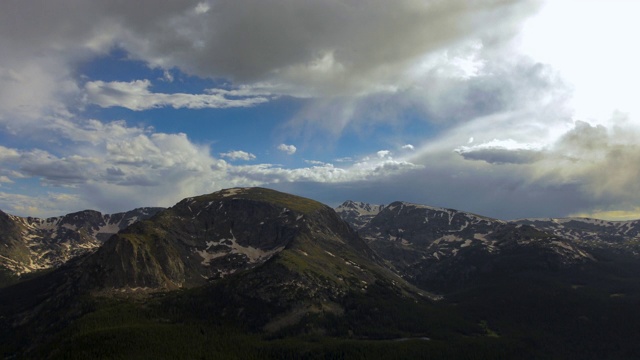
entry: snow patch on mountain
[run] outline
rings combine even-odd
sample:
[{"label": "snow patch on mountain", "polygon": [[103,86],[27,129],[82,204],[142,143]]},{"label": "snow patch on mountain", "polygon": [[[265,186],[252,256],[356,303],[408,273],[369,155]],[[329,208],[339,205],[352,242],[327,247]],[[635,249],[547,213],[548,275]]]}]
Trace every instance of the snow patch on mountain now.
[{"label": "snow patch on mountain", "polygon": [[[140,208],[124,213],[104,214],[91,210],[87,210],[62,216],[46,218],[23,217],[7,214],[8,219],[20,230],[15,236],[19,239],[17,243],[4,243],[5,248],[21,246],[28,248],[28,257],[20,259],[5,255],[0,258],[0,265],[16,275],[20,275],[34,271],[57,267],[73,258],[96,250],[111,236],[130,225],[138,221],[149,218],[160,210],[160,208]],[[0,229],[0,232],[6,232],[6,229]],[[0,236],[0,243],[4,240]]]},{"label": "snow patch on mountain", "polygon": [[264,250],[249,246],[243,246],[238,243],[236,238],[232,231],[230,231],[231,238],[223,238],[216,240],[206,242],[206,248],[203,250],[196,250],[197,253],[203,258],[202,265],[210,265],[212,260],[226,256],[236,254],[245,256],[249,264],[253,264],[266,261],[274,255],[284,249],[284,245],[270,250]]}]

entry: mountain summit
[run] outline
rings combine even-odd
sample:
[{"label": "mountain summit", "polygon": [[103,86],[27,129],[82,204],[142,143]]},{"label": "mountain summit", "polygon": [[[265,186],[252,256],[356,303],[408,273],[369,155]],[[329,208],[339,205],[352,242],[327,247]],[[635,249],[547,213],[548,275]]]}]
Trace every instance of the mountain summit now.
[{"label": "mountain summit", "polygon": [[358,283],[373,277],[358,263],[370,263],[380,270],[375,261],[380,261],[351,228],[328,207],[315,201],[262,188],[235,188],[197,197],[187,198],[150,219],[136,223],[111,238],[93,255],[85,260],[83,266],[90,268],[87,272],[97,277],[90,282],[101,284],[102,288],[123,291],[156,291],[198,286],[263,265],[270,260],[286,268],[297,270],[303,265],[306,275],[313,276],[323,273],[336,284],[352,280],[346,275],[339,281],[337,273],[326,271],[326,264],[336,263],[336,269],[344,270],[345,274],[354,274]]}]

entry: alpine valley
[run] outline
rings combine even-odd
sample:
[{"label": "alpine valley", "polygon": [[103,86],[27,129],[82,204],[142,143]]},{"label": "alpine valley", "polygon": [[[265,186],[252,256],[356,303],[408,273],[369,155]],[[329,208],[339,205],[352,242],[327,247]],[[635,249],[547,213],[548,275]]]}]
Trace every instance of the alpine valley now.
[{"label": "alpine valley", "polygon": [[168,209],[143,208],[109,216],[90,210],[49,219],[23,218],[0,212],[0,351],[5,358],[90,359],[244,359],[251,358],[284,359],[500,359],[633,359],[640,355],[640,221],[614,222],[582,218],[499,220],[461,211],[402,202],[380,205],[348,201],[334,209],[313,200],[264,188],[233,188],[183,200]]}]

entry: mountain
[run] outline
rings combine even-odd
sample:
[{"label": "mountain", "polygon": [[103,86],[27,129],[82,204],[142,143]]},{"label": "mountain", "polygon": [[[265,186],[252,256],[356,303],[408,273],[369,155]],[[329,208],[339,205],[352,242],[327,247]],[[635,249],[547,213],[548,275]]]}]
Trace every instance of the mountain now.
[{"label": "mountain", "polygon": [[424,288],[448,291],[463,286],[477,276],[505,268],[513,269],[558,268],[593,260],[593,255],[573,242],[560,236],[533,227],[529,225],[512,223],[455,210],[401,202],[395,202],[388,205],[359,230],[360,234],[374,251],[394,265],[406,279]]},{"label": "mountain", "polygon": [[[379,327],[357,317],[367,306],[362,305],[362,296],[372,292],[383,294],[393,306],[405,302],[410,304],[431,299],[430,293],[412,286],[387,267],[383,259],[376,255],[348,224],[329,207],[312,200],[263,188],[235,188],[186,199],[146,220],[138,221],[108,239],[96,252],[74,259],[55,271],[17,285],[0,294],[0,303],[6,301],[9,305],[4,310],[7,322],[30,333],[44,334],[44,329],[64,329],[69,319],[82,318],[87,310],[87,301],[93,303],[105,298],[138,298],[180,312],[182,318],[211,319],[216,322],[226,319],[253,331],[280,333],[305,329],[314,333],[368,333],[398,331],[395,327]],[[27,343],[43,343],[47,337],[35,339],[29,334]],[[12,304],[9,298],[22,298],[28,300]]]},{"label": "mountain", "polygon": [[515,223],[529,225],[536,228],[573,241],[585,247],[593,249],[606,248],[636,255],[640,255],[640,220],[622,221],[610,221],[586,218],[550,218],[546,219],[523,219],[512,221]]},{"label": "mountain", "polygon": [[[110,238],[98,251],[84,262],[98,278],[91,280],[102,284],[104,289],[150,291],[167,290],[200,286],[221,278],[258,267],[268,262],[284,269],[299,271],[298,266],[304,266],[306,276],[322,277],[337,289],[352,283],[362,284],[373,280],[375,272],[384,271],[377,262],[381,262],[357,235],[331,208],[314,201],[262,188],[235,188],[184,200],[151,219],[134,224]],[[335,270],[328,274],[325,267],[332,263]]]},{"label": "mountain", "polygon": [[[402,202],[377,207],[347,201],[339,212],[313,200],[262,188],[236,188],[185,199],[147,219],[132,224],[111,237],[96,251],[75,257],[59,267],[0,290],[0,352],[6,358],[271,358],[376,358],[517,358],[522,359],[561,358],[602,359],[639,358],[640,354],[640,261],[633,251],[633,224],[591,224],[592,220],[535,220],[503,221],[461,211]],[[8,215],[0,220],[6,228],[7,243],[19,243],[19,226]],[[586,227],[603,241],[580,237],[579,226]],[[340,215],[360,223],[355,231]],[[618,240],[604,237],[615,233],[630,235]]]},{"label": "mountain", "polygon": [[139,208],[127,212],[112,214],[102,214],[96,211],[88,210],[45,219],[30,217],[21,217],[10,215],[0,211],[0,271],[14,277],[30,273],[34,271],[57,267],[74,257],[94,251],[105,241],[114,234],[137,221],[149,218],[162,209],[160,208]]},{"label": "mountain", "polygon": [[335,211],[356,230],[361,228],[369,222],[374,217],[384,209],[384,205],[372,205],[367,203],[348,200],[339,206],[335,208]]},{"label": "mountain", "polygon": [[461,211],[394,201],[363,225],[357,224],[359,233],[373,250],[392,265],[408,281],[421,288],[443,294],[443,303],[451,305],[466,317],[475,318],[495,336],[522,340],[534,346],[505,358],[587,358],[598,359],[639,358],[640,348],[635,342],[640,340],[640,318],[634,308],[640,305],[640,263],[638,244],[638,221],[612,222],[600,220],[575,218],[557,219],[525,219],[513,221],[503,221]]}]

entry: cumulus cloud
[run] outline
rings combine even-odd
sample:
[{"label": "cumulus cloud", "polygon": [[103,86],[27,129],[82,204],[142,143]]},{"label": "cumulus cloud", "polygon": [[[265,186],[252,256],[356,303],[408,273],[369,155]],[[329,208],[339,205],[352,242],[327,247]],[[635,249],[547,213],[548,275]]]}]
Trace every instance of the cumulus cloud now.
[{"label": "cumulus cloud", "polygon": [[[501,177],[490,181],[495,187],[506,186],[510,193],[519,193],[523,198],[527,198],[530,214],[522,212],[520,216],[531,216],[531,212],[550,217],[549,203],[557,208],[561,201],[549,194],[559,195],[550,189],[562,189],[570,199],[564,198],[562,206],[564,213],[560,212],[559,216],[582,214],[612,218],[622,218],[633,214],[640,198],[640,187],[636,180],[640,173],[636,165],[640,160],[640,146],[636,143],[640,133],[640,127],[621,114],[615,114],[610,121],[612,125],[607,127],[582,121],[551,123],[547,124],[554,130],[542,126],[522,131],[521,122],[510,122],[515,114],[509,116],[480,118],[462,127],[456,129],[429,146],[420,149],[411,161],[424,164],[450,149],[459,159],[448,159],[450,168],[442,171],[448,174],[472,174],[479,183],[489,173]],[[489,139],[476,129],[487,126],[487,121],[497,122],[507,139]],[[467,139],[469,133],[479,134],[470,145]],[[501,214],[501,218],[511,218],[509,214]],[[473,188],[482,185],[475,183],[467,188]],[[509,186],[498,184],[509,181]],[[502,194],[506,199],[512,195]],[[537,199],[530,194],[537,194]]]},{"label": "cumulus cloud", "polygon": [[536,4],[531,1],[481,1],[470,4],[465,1],[429,2],[405,0],[391,2],[377,1],[365,8],[357,1],[298,1],[280,0],[269,4],[255,0],[226,0],[211,4],[205,12],[202,3],[186,2],[179,4],[161,3],[142,10],[113,3],[100,4],[100,11],[113,17],[106,17],[129,32],[122,35],[121,45],[136,57],[148,61],[153,65],[167,68],[176,66],[201,76],[229,78],[239,82],[252,83],[265,80],[285,90],[300,90],[316,94],[361,93],[381,84],[387,85],[393,78],[404,74],[410,65],[408,61],[440,48],[445,44],[455,43],[472,37],[491,36],[497,32],[508,33],[516,21],[531,12]]},{"label": "cumulus cloud", "polygon": [[235,151],[230,151],[225,153],[221,153],[220,156],[224,158],[228,158],[230,160],[241,160],[248,161],[256,159],[256,157],[254,154],[239,150],[233,150]]},{"label": "cumulus cloud", "polygon": [[0,160],[9,160],[18,158],[20,155],[18,151],[18,150],[5,147],[1,145],[0,146]]},{"label": "cumulus cloud", "polygon": [[265,164],[233,167],[226,169],[230,174],[241,179],[246,183],[251,185],[302,182],[327,183],[342,184],[365,180],[371,180],[395,174],[405,173],[409,171],[422,168],[422,166],[405,161],[383,160],[385,161],[363,161],[346,168],[340,168],[330,164],[321,164],[310,167],[302,168],[287,169],[269,164]]},{"label": "cumulus cloud", "polygon": [[[340,1],[303,1],[279,0],[268,3],[256,0],[225,0],[212,3],[197,1],[170,2],[166,1],[143,2],[134,7],[120,2],[94,2],[79,4],[71,0],[54,3],[43,5],[35,15],[30,6],[17,2],[2,4],[0,19],[2,75],[9,79],[19,79],[10,85],[0,86],[0,101],[36,115],[61,104],[59,111],[67,110],[70,101],[79,101],[84,92],[89,100],[101,106],[122,106],[136,110],[165,106],[188,108],[246,106],[270,100],[266,95],[241,99],[231,98],[220,92],[209,94],[166,94],[150,92],[144,80],[128,82],[109,82],[89,81],[81,89],[74,79],[73,65],[109,51],[116,46],[127,52],[127,56],[164,70],[164,79],[170,82],[172,69],[207,78],[225,78],[238,87],[244,86],[265,94],[301,97],[341,98],[355,107],[351,100],[374,94],[391,94],[411,88],[417,72],[424,73],[422,64],[432,61],[428,55],[448,56],[446,49],[452,45],[480,41],[484,47],[495,48],[516,32],[520,20],[537,10],[538,0],[477,1],[471,4],[464,0],[426,2],[417,0],[376,1],[369,6],[362,6],[358,0]],[[473,55],[461,53],[443,61],[466,69]],[[87,14],[100,14],[98,20]],[[25,19],[16,24],[15,18]]]},{"label": "cumulus cloud", "polygon": [[293,155],[297,150],[296,146],[292,145],[288,145],[283,143],[279,145],[278,145],[277,149],[288,154],[289,155]]},{"label": "cumulus cloud", "polygon": [[[110,210],[126,210],[131,205],[169,205],[183,197],[236,185],[263,184],[297,184],[326,189],[326,194],[338,194],[345,189],[389,196],[380,202],[403,199],[471,210],[505,218],[535,214],[550,216],[550,206],[557,215],[583,213],[586,208],[606,212],[617,206],[633,211],[640,200],[637,115],[575,119],[572,86],[551,65],[519,54],[512,40],[523,19],[537,10],[540,1],[470,1],[375,0],[363,7],[359,0],[270,1],[250,0],[193,1],[83,2],[64,0],[41,3],[36,13],[26,1],[0,3],[0,130],[5,137],[31,140],[31,146],[0,145],[0,182],[18,192],[21,179],[37,178],[50,189],[74,190],[73,200],[51,195],[18,196],[4,193],[2,207],[27,209],[41,200],[40,213],[54,208],[100,206]],[[392,159],[388,150],[363,156],[355,154],[334,161],[337,165],[310,161],[308,167],[289,169],[271,164],[237,166],[212,156],[210,146],[194,143],[187,135],[156,132],[152,127],[98,119],[82,119],[83,107],[89,104],[140,111],[166,107],[194,109],[256,106],[282,96],[305,98],[303,108],[289,119],[293,134],[321,129],[337,137],[346,131],[366,133],[380,124],[398,125],[417,117],[434,124],[427,138],[386,139],[379,148],[411,140]],[[159,72],[165,85],[178,83],[178,73],[226,81],[225,89],[210,89],[198,94],[154,92],[150,80],[105,81],[82,77],[77,67],[115,49]],[[606,49],[619,55],[620,69],[600,67],[590,42],[579,44],[587,80],[601,97],[627,88],[624,105],[637,104],[632,91],[637,72],[636,55]],[[228,161],[256,159],[253,154],[237,151],[215,152]],[[571,42],[573,34],[560,33],[566,26],[563,19],[557,29],[563,45]],[[293,155],[296,146],[281,144],[277,149]],[[616,42],[605,36],[590,36],[600,44]],[[572,58],[564,67],[572,70],[582,63]],[[555,51],[556,56],[567,56],[566,51]]]},{"label": "cumulus cloud", "polygon": [[[37,148],[24,150],[0,146],[0,181],[11,185],[13,191],[22,179],[37,179],[51,191],[45,195],[32,195],[8,192],[9,188],[0,197],[0,208],[21,215],[53,216],[83,208],[92,208],[107,212],[123,211],[140,206],[170,206],[184,197],[210,192],[226,187],[268,185],[298,182],[344,184],[367,179],[375,179],[414,170],[422,167],[405,160],[393,160],[389,158],[366,157],[359,161],[343,167],[317,161],[309,161],[310,167],[286,168],[275,164],[234,165],[213,157],[209,146],[193,143],[185,133],[171,134],[157,132],[149,128],[130,127],[124,121],[103,124],[95,119],[73,129],[70,123],[60,122],[64,130],[56,134],[68,142],[55,153]],[[253,160],[255,156],[247,152],[237,150],[220,154],[229,160]],[[283,144],[282,150],[293,153],[296,148],[292,145]]]},{"label": "cumulus cloud", "polygon": [[252,106],[269,101],[268,97],[254,97],[238,99],[230,99],[224,96],[224,90],[217,92],[211,89],[209,94],[196,94],[176,93],[172,94],[154,93],[149,90],[152,83],[148,80],[137,80],[130,82],[116,82],[91,81],[84,84],[87,95],[87,101],[102,107],[109,107],[118,106],[137,111],[170,106],[177,109],[182,108],[194,109],[215,108],[246,107]]}]

